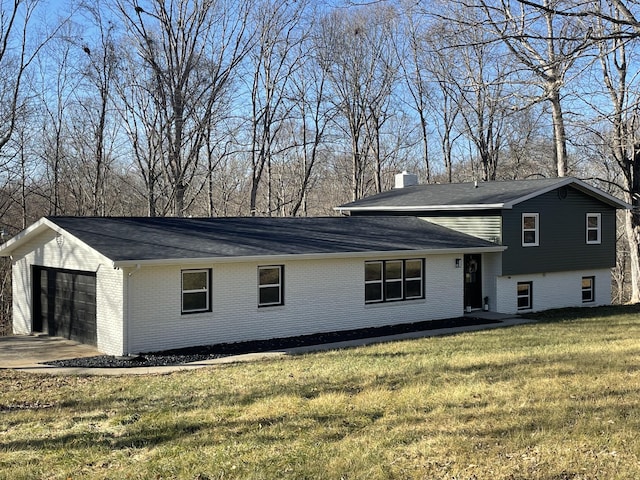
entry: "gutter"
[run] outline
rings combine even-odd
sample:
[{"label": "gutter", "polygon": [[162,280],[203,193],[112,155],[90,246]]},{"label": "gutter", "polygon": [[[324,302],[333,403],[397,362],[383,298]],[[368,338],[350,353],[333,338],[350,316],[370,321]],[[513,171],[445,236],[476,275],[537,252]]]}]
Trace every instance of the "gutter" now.
[{"label": "gutter", "polygon": [[393,257],[410,255],[419,256],[452,254],[501,252],[506,250],[508,246],[497,245],[493,246],[463,247],[459,248],[426,249],[416,250],[411,249],[397,250],[329,253],[295,254],[290,254],[224,257],[175,258],[113,261],[114,268],[125,268],[136,267],[136,270],[143,266],[180,265],[210,263],[220,264],[225,263],[241,263],[291,261],[332,259],[384,257]]}]

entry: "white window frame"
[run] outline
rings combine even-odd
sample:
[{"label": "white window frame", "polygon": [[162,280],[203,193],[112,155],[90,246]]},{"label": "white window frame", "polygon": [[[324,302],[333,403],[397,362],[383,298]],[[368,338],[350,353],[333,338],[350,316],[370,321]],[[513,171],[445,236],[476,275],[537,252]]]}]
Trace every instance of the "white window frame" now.
[{"label": "white window frame", "polygon": [[[517,304],[517,310],[531,310],[533,306],[533,282],[529,281],[525,282],[518,282],[516,287],[517,299],[516,306]],[[518,288],[522,285],[527,286],[527,290],[526,294],[521,295]],[[527,298],[527,306],[520,306],[518,301],[522,298]]]},{"label": "white window frame", "polygon": [[[601,244],[601,213],[586,213],[586,244]],[[589,219],[594,217],[597,221],[596,227],[589,227]],[[589,232],[596,232],[597,237],[596,240],[589,240]]]},{"label": "white window frame", "polygon": [[[521,225],[522,229],[522,247],[534,247],[539,246],[539,213],[522,213],[522,221]],[[529,228],[525,229],[525,218],[527,218],[532,216],[535,220],[535,228],[533,229]],[[531,242],[529,243],[525,242],[525,233],[534,231],[535,235],[535,242]]]},{"label": "white window frame", "polygon": [[[186,269],[181,271],[181,313],[186,314],[192,313],[207,312],[211,310],[210,304],[211,292],[210,294],[211,273],[211,269]],[[200,273],[206,273],[206,284],[205,288],[184,290],[184,274],[198,274]],[[188,309],[184,309],[184,294],[194,294],[196,293],[206,293],[206,305],[204,308]]]},{"label": "white window frame", "polygon": [[[264,266],[258,266],[258,277],[257,281],[258,285],[258,307],[264,307],[284,305],[284,265],[266,265]],[[278,269],[278,282],[271,284],[260,284],[260,271],[263,270],[268,270]],[[278,300],[274,302],[269,302],[261,303],[260,298],[261,290],[268,288],[275,288],[276,286],[278,289]]]},{"label": "white window frame", "polygon": [[[595,276],[585,276],[587,277],[582,277],[581,282],[581,294],[583,303],[590,303],[595,302]],[[584,296],[585,292],[590,292],[590,298],[586,300]],[[589,286],[587,287],[584,286],[584,281],[589,279]]]}]

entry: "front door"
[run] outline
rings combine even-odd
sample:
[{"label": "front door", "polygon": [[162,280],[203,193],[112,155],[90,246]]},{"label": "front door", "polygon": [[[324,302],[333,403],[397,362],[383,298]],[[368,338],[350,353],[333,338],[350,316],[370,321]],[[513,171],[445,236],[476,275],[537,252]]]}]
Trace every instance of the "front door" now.
[{"label": "front door", "polygon": [[466,254],[464,257],[464,306],[474,309],[478,309],[482,308],[482,286],[481,263],[481,254]]}]

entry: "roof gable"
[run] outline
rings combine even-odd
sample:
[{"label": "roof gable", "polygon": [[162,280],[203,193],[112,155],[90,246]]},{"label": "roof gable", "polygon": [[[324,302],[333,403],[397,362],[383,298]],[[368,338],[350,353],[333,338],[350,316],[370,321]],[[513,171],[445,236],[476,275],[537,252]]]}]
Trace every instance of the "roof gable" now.
[{"label": "roof gable", "polygon": [[573,187],[615,208],[628,209],[629,205],[615,197],[582,181],[572,177],[507,181],[474,182],[451,184],[438,184],[418,185],[392,190],[368,197],[337,207],[337,211],[433,211],[510,209],[517,204],[562,187]]}]

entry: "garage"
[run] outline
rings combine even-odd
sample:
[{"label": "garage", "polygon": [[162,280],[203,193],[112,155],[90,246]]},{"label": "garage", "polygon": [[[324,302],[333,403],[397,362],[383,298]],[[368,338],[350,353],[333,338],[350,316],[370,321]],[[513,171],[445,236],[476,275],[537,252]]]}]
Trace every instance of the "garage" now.
[{"label": "garage", "polygon": [[97,345],[96,311],[96,274],[92,272],[60,269],[37,266],[33,266],[33,278],[34,294],[33,303],[33,331],[77,341],[84,344]]}]

